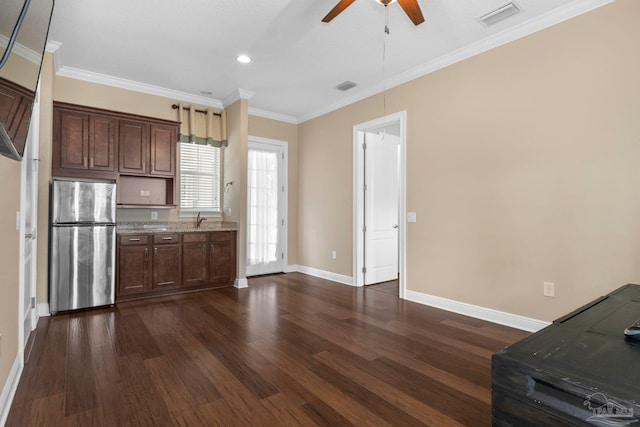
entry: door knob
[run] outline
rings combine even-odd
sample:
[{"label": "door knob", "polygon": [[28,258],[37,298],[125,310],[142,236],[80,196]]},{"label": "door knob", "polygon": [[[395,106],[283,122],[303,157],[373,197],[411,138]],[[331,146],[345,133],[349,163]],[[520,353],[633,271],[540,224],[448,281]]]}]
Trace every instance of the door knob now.
[{"label": "door knob", "polygon": [[397,224],[393,226],[393,229],[398,229],[399,228],[399,224],[398,226]]}]

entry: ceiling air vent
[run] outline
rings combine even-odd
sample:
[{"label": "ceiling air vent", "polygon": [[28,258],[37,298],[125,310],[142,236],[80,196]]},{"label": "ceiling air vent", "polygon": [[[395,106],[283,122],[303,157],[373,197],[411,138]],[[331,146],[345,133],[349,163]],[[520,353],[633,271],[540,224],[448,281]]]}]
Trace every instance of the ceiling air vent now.
[{"label": "ceiling air vent", "polygon": [[480,22],[487,26],[491,26],[499,22],[520,12],[519,7],[515,3],[511,2],[500,7],[478,18]]},{"label": "ceiling air vent", "polygon": [[349,81],[346,81],[335,87],[339,90],[343,91],[347,91],[357,86],[357,84],[353,82]]}]

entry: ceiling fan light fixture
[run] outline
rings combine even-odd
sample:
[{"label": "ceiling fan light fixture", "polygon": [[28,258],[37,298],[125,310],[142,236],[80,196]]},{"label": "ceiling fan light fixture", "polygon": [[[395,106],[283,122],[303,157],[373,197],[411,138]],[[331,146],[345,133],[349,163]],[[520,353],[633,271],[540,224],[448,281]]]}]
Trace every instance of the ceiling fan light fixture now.
[{"label": "ceiling fan light fixture", "polygon": [[398,0],[374,0],[377,2],[382,5],[387,6],[390,4],[394,3]]}]

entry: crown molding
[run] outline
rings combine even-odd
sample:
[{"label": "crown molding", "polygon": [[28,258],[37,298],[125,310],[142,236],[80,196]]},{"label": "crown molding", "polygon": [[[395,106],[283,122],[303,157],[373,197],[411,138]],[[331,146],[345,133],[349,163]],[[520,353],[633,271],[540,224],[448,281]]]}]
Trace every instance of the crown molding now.
[{"label": "crown molding", "polygon": [[[28,61],[37,65],[40,65],[42,60],[42,55],[39,53],[34,51],[19,43],[15,42],[11,51],[22,57]],[[0,35],[0,47],[5,48],[8,46],[9,38],[3,35]]]},{"label": "crown molding", "polygon": [[225,108],[241,99],[250,100],[255,94],[255,92],[239,88],[229,94],[228,96],[223,99],[222,104]]},{"label": "crown molding", "polygon": [[283,114],[277,113],[272,112],[251,107],[249,107],[248,111],[250,116],[255,116],[273,120],[293,124],[298,124],[298,120],[295,117]]},{"label": "crown molding", "polygon": [[143,93],[154,95],[176,100],[222,109],[223,107],[222,102],[219,100],[191,94],[133,81],[75,68],[71,67],[63,66],[55,73],[59,76],[100,84]]},{"label": "crown molding", "polygon": [[61,48],[62,44],[62,43],[55,41],[48,41],[45,47],[45,51],[51,53],[55,53]]},{"label": "crown molding", "polygon": [[489,36],[479,41],[442,56],[370,87],[340,101],[305,115],[297,117],[299,124],[347,106],[376,94],[449,66],[534,33],[611,3],[616,0],[576,0],[561,7],[547,13],[508,29]]}]

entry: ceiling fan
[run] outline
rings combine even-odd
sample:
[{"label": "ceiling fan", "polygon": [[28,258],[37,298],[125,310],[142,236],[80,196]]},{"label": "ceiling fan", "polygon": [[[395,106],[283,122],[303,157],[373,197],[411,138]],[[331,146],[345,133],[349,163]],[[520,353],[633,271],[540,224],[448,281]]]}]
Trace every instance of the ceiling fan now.
[{"label": "ceiling fan", "polygon": [[[397,0],[402,8],[409,18],[416,26],[421,24],[425,20],[417,0]],[[336,6],[322,19],[322,22],[328,23],[352,4],[356,0],[340,0]],[[386,7],[390,4],[395,2],[396,0],[375,0]]]}]

